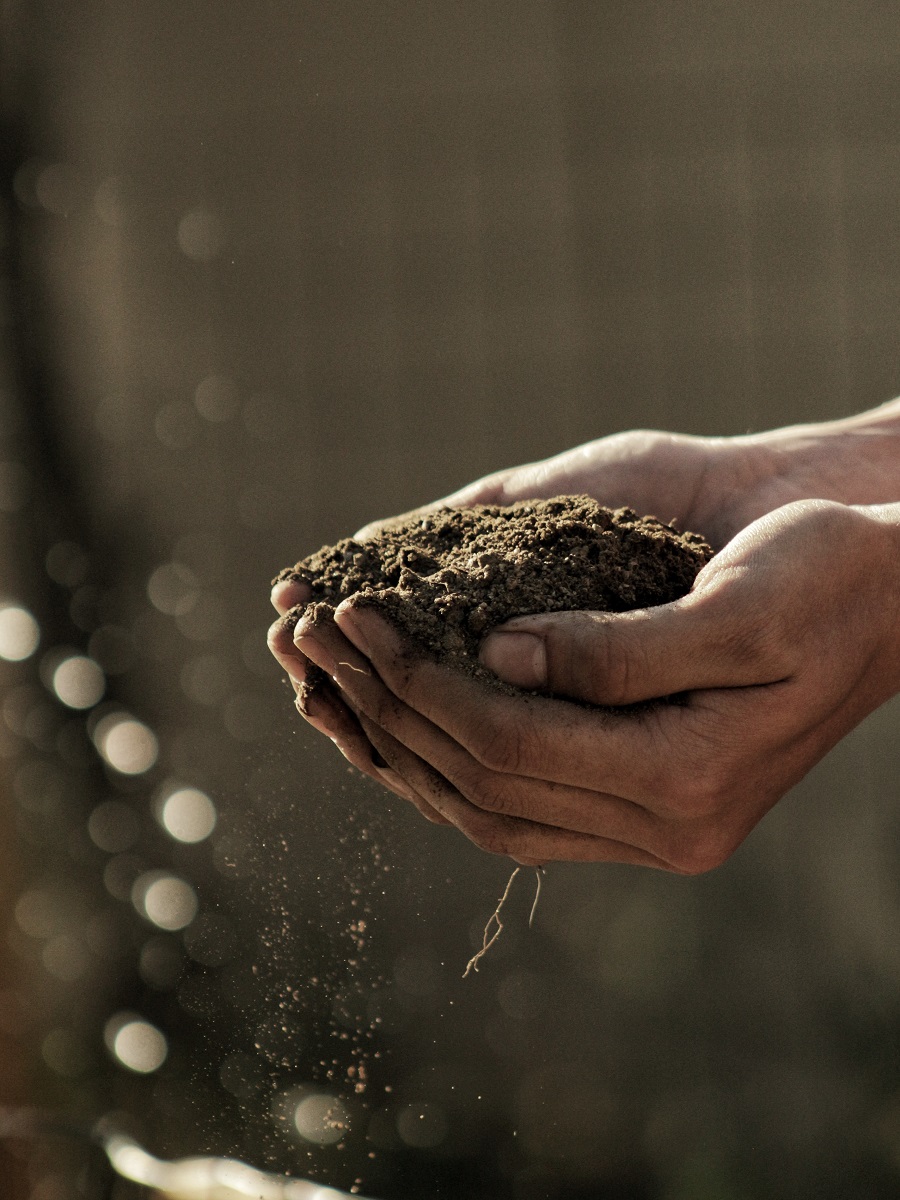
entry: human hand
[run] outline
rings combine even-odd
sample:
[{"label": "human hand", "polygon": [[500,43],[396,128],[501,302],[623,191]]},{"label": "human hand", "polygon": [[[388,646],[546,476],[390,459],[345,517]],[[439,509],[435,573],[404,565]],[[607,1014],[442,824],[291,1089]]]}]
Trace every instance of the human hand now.
[{"label": "human hand", "polygon": [[[714,547],[720,545],[747,521],[736,510],[767,472],[764,457],[757,447],[745,447],[740,439],[715,439],[639,430],[599,439],[544,461],[497,472],[432,503],[385,521],[373,522],[353,534],[361,542],[383,529],[439,507],[478,504],[511,504],[518,500],[584,493],[611,507],[630,506],[643,515],[650,513],[703,533]],[[341,744],[351,761],[371,775],[370,750],[360,743],[359,726],[334,689],[320,688],[314,698],[298,692],[300,714],[329,736],[341,735]],[[269,647],[298,690],[305,676],[306,659],[293,640],[293,626],[277,621],[269,631]],[[308,603],[311,589],[303,581],[289,580],[275,584],[271,602],[282,617],[296,606]]]},{"label": "human hand", "polygon": [[[415,653],[394,628],[369,609],[341,604],[332,627],[315,632],[301,620],[296,629],[297,647],[335,679],[357,727],[410,797],[451,822],[482,848],[530,863],[561,859],[640,863],[689,874],[721,864],[774,803],[858,722],[900,688],[900,642],[896,618],[900,597],[900,515],[896,506],[879,510],[810,500],[781,508],[748,527],[701,571],[690,594],[672,604],[621,614],[559,613],[517,618],[485,639],[481,660],[509,682],[547,690],[554,695],[510,697]],[[558,697],[618,706],[675,695],[680,701],[626,713],[597,711]]]},{"label": "human hand", "polygon": [[870,505],[896,501],[900,437],[900,399],[870,411],[840,420],[788,427],[737,437],[699,437],[638,428],[591,441],[548,459],[495,472],[421,508],[394,518],[370,523],[354,535],[361,541],[386,525],[443,506],[479,504],[507,505],[520,500],[584,493],[608,507],[627,507],[702,534],[717,551],[754,520],[791,502],[806,499],[831,499],[843,504]]}]

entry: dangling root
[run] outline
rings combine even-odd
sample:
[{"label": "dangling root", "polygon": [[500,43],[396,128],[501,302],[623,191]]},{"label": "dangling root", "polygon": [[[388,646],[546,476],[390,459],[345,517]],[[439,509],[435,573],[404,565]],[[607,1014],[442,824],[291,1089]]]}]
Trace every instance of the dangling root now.
[{"label": "dangling root", "polygon": [[[517,866],[512,872],[495,910],[488,920],[484,929],[483,944],[479,950],[468,962],[463,978],[467,978],[470,972],[479,970],[479,961],[495,943],[499,937],[504,927],[500,917],[501,910],[509,895],[513,881],[522,868]],[[528,924],[532,927],[541,891],[543,867],[536,867],[536,890]]]},{"label": "dangling root", "polygon": [[536,874],[536,889],[532,907],[530,912],[528,924],[532,929],[535,914],[536,912],[541,892],[542,878],[544,868],[539,866],[535,868]]}]

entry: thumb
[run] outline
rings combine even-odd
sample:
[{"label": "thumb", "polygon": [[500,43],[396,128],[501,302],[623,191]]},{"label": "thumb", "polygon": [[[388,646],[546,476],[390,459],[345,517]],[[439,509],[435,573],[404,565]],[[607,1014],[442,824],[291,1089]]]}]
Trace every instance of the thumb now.
[{"label": "thumb", "polygon": [[760,638],[754,634],[754,623],[742,630],[739,612],[719,601],[693,594],[666,605],[622,613],[568,611],[515,618],[494,630],[482,641],[480,662],[510,684],[601,705],[620,706],[692,690],[769,683],[787,673],[774,670]]}]

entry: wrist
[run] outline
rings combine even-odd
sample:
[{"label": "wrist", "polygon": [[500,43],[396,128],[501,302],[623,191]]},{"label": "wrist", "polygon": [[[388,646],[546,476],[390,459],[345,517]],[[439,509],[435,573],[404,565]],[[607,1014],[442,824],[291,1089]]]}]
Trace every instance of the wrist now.
[{"label": "wrist", "polygon": [[762,486],[792,494],[791,498],[821,498],[853,505],[889,504],[900,500],[900,400],[894,400],[874,410],[848,418],[829,422],[793,426],[735,439],[756,464]]}]

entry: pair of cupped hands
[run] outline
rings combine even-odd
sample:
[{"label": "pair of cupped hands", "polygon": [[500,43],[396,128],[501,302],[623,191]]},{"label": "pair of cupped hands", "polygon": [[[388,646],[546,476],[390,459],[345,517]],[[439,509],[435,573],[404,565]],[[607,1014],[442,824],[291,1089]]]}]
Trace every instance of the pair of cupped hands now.
[{"label": "pair of cupped hands", "polygon": [[[349,762],[437,822],[453,824],[478,846],[532,866],[554,860],[617,861],[695,875],[723,863],[767,811],[847,732],[900,688],[900,525],[896,505],[872,503],[885,479],[872,480],[844,443],[786,430],[747,438],[710,439],[643,431],[612,435],[541,462],[497,472],[417,512],[446,505],[493,504],[583,492],[611,508],[625,505],[704,535],[717,551],[683,599],[657,607],[618,614],[572,611],[518,617],[491,631],[481,644],[480,661],[504,680],[529,691],[513,697],[414,652],[396,628],[372,610],[345,601],[325,626],[277,620],[269,633],[269,646],[298,691],[309,661],[324,669],[337,686],[312,693],[303,716],[334,741]],[[278,583],[271,599],[281,615],[310,597],[304,584]],[[620,713],[609,709],[677,695],[679,702],[651,704]],[[354,535],[362,541],[378,529],[376,522]]]}]

